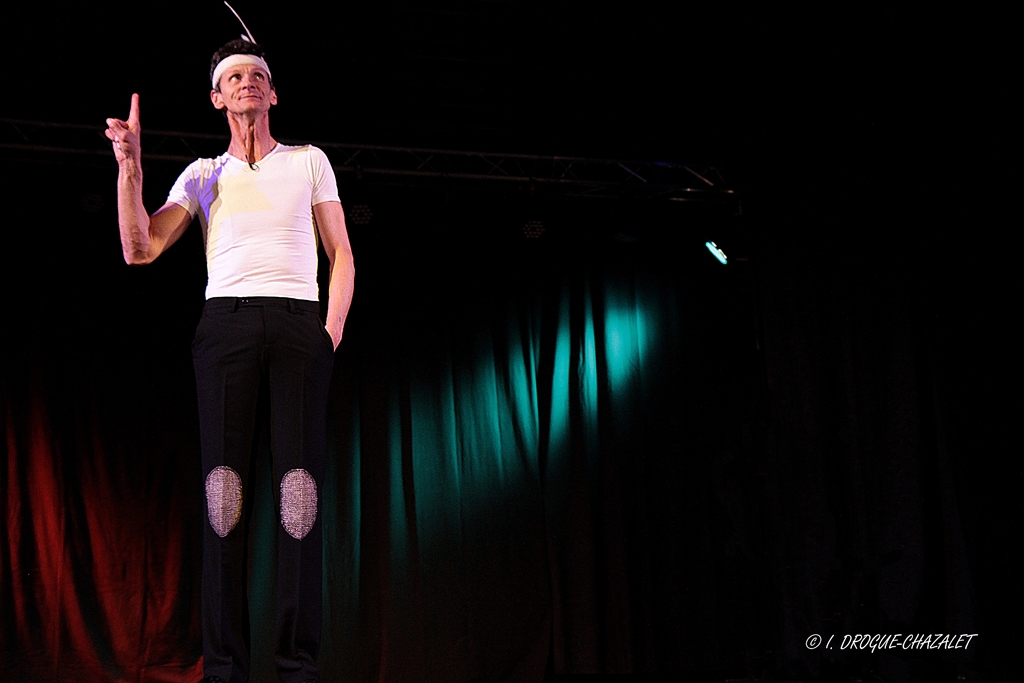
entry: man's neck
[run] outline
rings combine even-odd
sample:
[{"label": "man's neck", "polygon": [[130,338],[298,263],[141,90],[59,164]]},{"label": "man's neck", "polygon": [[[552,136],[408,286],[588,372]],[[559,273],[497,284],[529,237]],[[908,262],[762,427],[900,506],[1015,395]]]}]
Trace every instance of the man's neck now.
[{"label": "man's neck", "polygon": [[231,141],[229,146],[228,153],[233,156],[251,163],[256,163],[266,156],[277,144],[271,135],[269,129],[269,117],[266,112],[254,116],[236,115],[229,112],[227,118],[231,134]]}]

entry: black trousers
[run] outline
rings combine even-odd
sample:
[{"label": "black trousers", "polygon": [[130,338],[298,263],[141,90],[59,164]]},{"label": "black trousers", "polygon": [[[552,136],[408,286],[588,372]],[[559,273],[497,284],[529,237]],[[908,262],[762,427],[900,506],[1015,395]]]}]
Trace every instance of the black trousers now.
[{"label": "black trousers", "polygon": [[218,676],[230,683],[247,683],[249,676],[249,620],[247,598],[247,537],[242,511],[250,509],[252,491],[247,490],[262,388],[267,394],[275,501],[279,513],[275,605],[275,662],[282,683],[297,683],[310,679],[319,680],[315,663],[321,637],[322,531],[319,508],[326,458],[326,406],[334,355],[333,342],[320,320],[318,302],[271,297],[215,298],[208,300],[196,333],[193,350],[200,417],[202,460],[207,512],[204,533],[201,610],[205,676]]}]

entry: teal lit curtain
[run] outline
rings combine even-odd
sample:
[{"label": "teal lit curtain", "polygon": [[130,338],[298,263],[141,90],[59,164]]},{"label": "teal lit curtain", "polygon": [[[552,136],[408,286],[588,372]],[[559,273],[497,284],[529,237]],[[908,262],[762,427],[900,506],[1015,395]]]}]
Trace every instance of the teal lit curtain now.
[{"label": "teal lit curtain", "polygon": [[[703,642],[692,613],[683,616],[673,598],[655,597],[657,579],[673,585],[684,573],[685,554],[651,549],[649,538],[678,523],[678,512],[658,508],[681,476],[683,345],[700,342],[684,338],[678,291],[686,287],[687,269],[647,248],[598,236],[585,241],[508,247],[493,237],[472,239],[463,227],[438,242],[413,239],[389,250],[394,261],[386,278],[373,272],[360,281],[360,297],[341,356],[331,408],[335,457],[329,472],[324,517],[327,527],[324,666],[327,677],[341,680],[538,681],[549,671],[560,673],[618,673],[658,670],[656,633],[663,623],[687,619],[697,657]],[[468,240],[477,263],[464,263],[454,239]],[[677,521],[649,520],[650,508]]]},{"label": "teal lit curtain", "polygon": [[[651,292],[622,283],[598,301],[591,283],[561,281],[528,305],[513,301],[475,311],[471,324],[449,321],[422,339],[412,334],[391,365],[380,359],[385,372],[347,378],[340,386],[356,384],[360,393],[339,398],[335,469],[331,471],[325,521],[332,526],[327,558],[328,651],[339,673],[361,680],[411,680],[426,672],[426,680],[539,680],[549,665],[552,637],[564,643],[572,659],[602,663],[588,634],[597,622],[582,627],[598,597],[592,564],[606,523],[623,511],[602,509],[604,492],[618,485],[604,469],[634,434],[647,372],[661,318],[672,318]],[[629,580],[619,567],[608,567],[609,575]],[[587,606],[581,615],[569,607],[577,601]],[[603,434],[598,414],[607,411],[607,426]]]}]

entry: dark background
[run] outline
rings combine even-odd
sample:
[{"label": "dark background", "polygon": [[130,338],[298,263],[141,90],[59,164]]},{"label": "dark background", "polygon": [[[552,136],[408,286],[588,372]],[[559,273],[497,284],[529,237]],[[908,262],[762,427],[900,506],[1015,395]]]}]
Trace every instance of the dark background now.
[{"label": "dark background", "polygon": [[[248,2],[235,5],[267,50],[280,100],[272,118],[276,137],[299,140],[717,164],[741,204],[638,202],[504,188],[341,182],[342,201],[372,206],[373,221],[349,227],[359,269],[356,301],[336,369],[332,433],[338,457],[329,481],[325,671],[357,680],[532,680],[597,676],[661,680],[1020,680],[1021,590],[1013,551],[1020,543],[1022,471],[1012,443],[1020,365],[1009,346],[1020,337],[1010,217],[1010,17],[962,8],[615,6],[499,2],[296,5]],[[0,550],[0,678],[7,680],[188,680],[195,664],[199,481],[189,344],[206,282],[198,229],[149,269],[127,268],[117,248],[113,160],[4,151],[3,196],[7,219],[0,250],[7,303],[2,335],[5,524]],[[209,54],[239,31],[231,14],[216,2],[128,7],[75,2],[5,8],[3,118],[102,126],[106,116],[126,117],[131,92],[140,92],[143,128],[222,134],[223,121],[207,102]],[[658,342],[621,397],[611,364],[575,376],[559,395],[561,338],[573,364],[587,358],[590,338],[603,359],[617,303],[627,299],[634,333],[647,318]],[[514,427],[511,461],[480,473],[473,491],[420,481],[418,472],[444,461],[446,446],[416,441],[423,429],[453,434],[461,459],[471,459],[489,418]],[[808,634],[978,632],[968,651],[883,655],[808,651]],[[538,438],[521,436],[528,420],[510,407],[480,408],[475,367],[491,367],[508,399],[519,367],[533,367]],[[154,163],[146,168],[146,206],[158,207],[181,167]],[[540,205],[548,230],[540,240],[524,240],[519,226]],[[721,267],[702,247],[708,238],[743,260]],[[449,394],[473,408],[446,418],[431,415]],[[563,452],[553,442],[561,405],[568,406]],[[459,534],[448,527],[452,508],[464,511]],[[440,555],[423,540],[436,525]],[[254,605],[267,605],[257,578]]]}]

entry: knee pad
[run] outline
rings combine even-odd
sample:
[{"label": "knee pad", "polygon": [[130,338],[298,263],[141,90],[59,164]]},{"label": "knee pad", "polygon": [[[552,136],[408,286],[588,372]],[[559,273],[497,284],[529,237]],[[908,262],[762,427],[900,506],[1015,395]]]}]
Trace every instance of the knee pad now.
[{"label": "knee pad", "polygon": [[280,489],[280,513],[282,525],[288,534],[299,541],[307,535],[315,523],[318,511],[318,502],[316,482],[308,472],[302,469],[294,469],[286,472],[282,479]]},{"label": "knee pad", "polygon": [[242,510],[242,484],[238,473],[226,466],[218,466],[213,469],[206,478],[205,487],[209,521],[213,529],[219,537],[224,538],[237,524],[240,519]]}]

